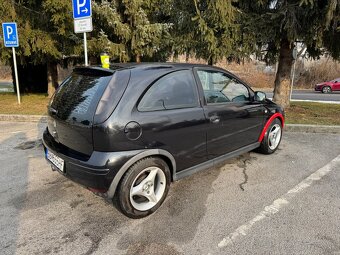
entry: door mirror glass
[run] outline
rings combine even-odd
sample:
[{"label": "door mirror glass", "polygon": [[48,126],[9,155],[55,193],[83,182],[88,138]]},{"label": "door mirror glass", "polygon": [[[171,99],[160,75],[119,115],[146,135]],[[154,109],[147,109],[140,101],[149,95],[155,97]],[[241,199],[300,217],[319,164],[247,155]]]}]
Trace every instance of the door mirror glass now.
[{"label": "door mirror glass", "polygon": [[258,101],[263,101],[267,98],[265,93],[260,91],[256,91],[258,92],[255,92],[255,100]]}]

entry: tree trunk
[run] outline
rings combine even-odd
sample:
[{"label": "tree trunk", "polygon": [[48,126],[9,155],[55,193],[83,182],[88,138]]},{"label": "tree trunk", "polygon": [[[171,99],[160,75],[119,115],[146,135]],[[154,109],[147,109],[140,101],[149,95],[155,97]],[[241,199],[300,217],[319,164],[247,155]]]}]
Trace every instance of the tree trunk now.
[{"label": "tree trunk", "polygon": [[188,63],[189,61],[189,54],[188,49],[185,54],[185,62]]},{"label": "tree trunk", "polygon": [[58,74],[57,63],[55,62],[49,62],[48,65],[48,97],[52,97],[52,96],[57,88],[58,88],[59,84],[58,83]]},{"label": "tree trunk", "polygon": [[139,54],[136,54],[135,59],[136,59],[136,63],[140,63],[141,62],[141,58]]},{"label": "tree trunk", "polygon": [[212,65],[211,66],[215,64],[215,61],[213,56],[210,56],[208,60],[208,65]]},{"label": "tree trunk", "polygon": [[281,39],[280,45],[279,60],[275,81],[274,92],[273,100],[284,108],[289,107],[290,102],[291,78],[291,74],[293,62],[294,61],[293,56],[293,50],[294,46],[293,43],[289,42],[286,37]]}]

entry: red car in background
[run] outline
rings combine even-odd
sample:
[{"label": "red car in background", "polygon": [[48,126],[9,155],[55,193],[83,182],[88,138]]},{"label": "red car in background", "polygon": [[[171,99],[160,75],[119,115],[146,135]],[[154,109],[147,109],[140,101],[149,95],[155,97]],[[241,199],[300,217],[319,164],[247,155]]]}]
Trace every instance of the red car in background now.
[{"label": "red car in background", "polygon": [[331,81],[320,83],[316,85],[315,86],[315,91],[321,91],[323,93],[331,93],[333,91],[340,91],[340,78],[338,78]]}]

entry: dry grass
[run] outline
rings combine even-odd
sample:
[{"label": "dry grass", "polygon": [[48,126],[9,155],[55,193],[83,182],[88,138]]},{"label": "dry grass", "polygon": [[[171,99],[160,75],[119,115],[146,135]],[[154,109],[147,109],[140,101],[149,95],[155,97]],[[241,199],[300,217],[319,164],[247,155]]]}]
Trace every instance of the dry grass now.
[{"label": "dry grass", "polygon": [[315,84],[326,81],[329,81],[340,77],[340,62],[333,60],[330,58],[323,58],[317,61],[311,61],[303,63],[302,61],[297,62],[296,75],[296,86],[300,88],[313,88]]},{"label": "dry grass", "polygon": [[286,110],[286,122],[292,124],[306,124],[327,125],[340,125],[340,104],[325,104],[321,103],[301,102],[295,102],[290,104],[292,105]]},{"label": "dry grass", "polygon": [[42,94],[35,94],[23,95],[21,98],[21,102],[20,106],[17,102],[17,96],[13,93],[6,93],[4,94],[0,94],[0,114],[20,114],[39,115],[43,115],[47,113],[47,107],[49,99],[46,95]]}]

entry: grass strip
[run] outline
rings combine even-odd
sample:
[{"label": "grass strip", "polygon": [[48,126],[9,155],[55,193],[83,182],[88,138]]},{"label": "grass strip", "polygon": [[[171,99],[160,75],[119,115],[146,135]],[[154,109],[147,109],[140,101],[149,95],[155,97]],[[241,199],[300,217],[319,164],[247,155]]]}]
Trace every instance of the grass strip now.
[{"label": "grass strip", "polygon": [[340,125],[340,104],[317,103],[311,102],[292,102],[290,107],[286,111],[286,122],[290,124],[304,124],[325,125]]},{"label": "grass strip", "polygon": [[21,96],[21,102],[20,106],[17,102],[16,94],[12,93],[0,93],[0,114],[13,114],[36,115],[43,115],[47,114],[47,107],[49,100],[48,96],[45,94],[26,94]]}]

